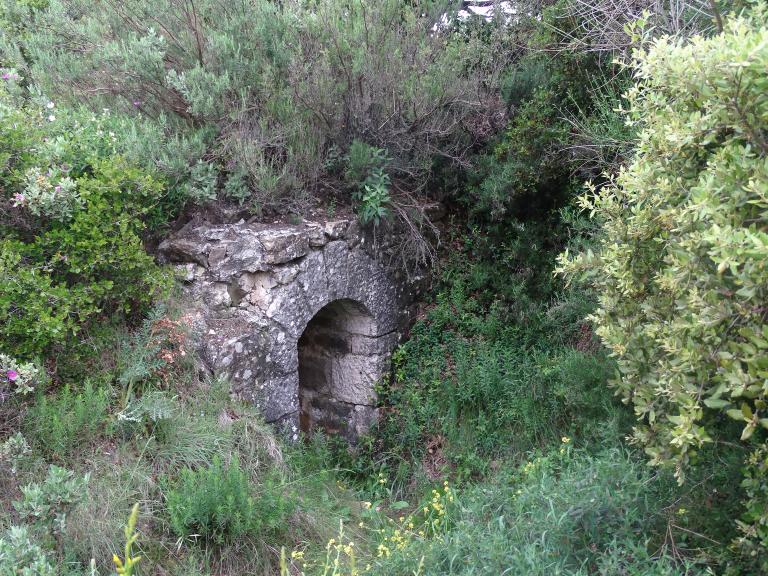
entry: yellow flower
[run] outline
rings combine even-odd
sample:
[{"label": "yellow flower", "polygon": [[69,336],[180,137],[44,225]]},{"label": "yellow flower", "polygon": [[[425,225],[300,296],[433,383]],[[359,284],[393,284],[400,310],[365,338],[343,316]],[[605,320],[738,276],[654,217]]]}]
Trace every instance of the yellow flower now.
[{"label": "yellow flower", "polygon": [[569,437],[565,436],[561,438],[562,443],[566,444],[570,443],[571,439]]}]

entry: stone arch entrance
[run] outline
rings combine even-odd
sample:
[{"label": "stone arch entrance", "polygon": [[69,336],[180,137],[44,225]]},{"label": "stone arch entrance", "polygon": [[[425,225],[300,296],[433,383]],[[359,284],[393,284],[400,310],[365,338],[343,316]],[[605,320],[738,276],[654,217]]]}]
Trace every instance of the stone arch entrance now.
[{"label": "stone arch entrance", "polygon": [[307,431],[320,428],[339,433],[353,442],[371,424],[377,412],[374,385],[388,374],[391,353],[409,319],[413,289],[396,270],[386,268],[367,252],[367,238],[354,221],[271,226],[244,223],[219,225],[193,221],[159,246],[162,254],[169,261],[178,263],[178,273],[185,285],[186,305],[185,318],[195,337],[201,358],[210,370],[229,379],[233,392],[257,405],[267,422],[277,424],[297,439],[301,428]]},{"label": "stone arch entrance", "polygon": [[347,298],[334,301],[320,309],[310,321],[298,341],[298,357],[300,429],[305,434],[319,428],[330,434],[340,434],[352,440],[363,427],[372,420],[376,396],[374,386],[381,377],[382,360],[376,337],[376,323],[371,313],[360,303]]}]

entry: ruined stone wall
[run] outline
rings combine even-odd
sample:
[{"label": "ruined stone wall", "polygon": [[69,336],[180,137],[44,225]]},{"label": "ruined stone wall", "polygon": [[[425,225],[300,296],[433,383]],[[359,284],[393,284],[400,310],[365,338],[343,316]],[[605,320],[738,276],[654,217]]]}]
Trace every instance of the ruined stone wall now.
[{"label": "ruined stone wall", "polygon": [[353,439],[368,427],[375,415],[375,383],[387,375],[392,351],[408,322],[413,288],[367,253],[366,236],[353,221],[288,225],[239,224],[216,225],[194,221],[160,245],[161,255],[176,265],[184,284],[187,314],[203,360],[211,371],[229,377],[235,392],[258,405],[268,422],[281,423],[294,435],[301,428],[321,427]]}]

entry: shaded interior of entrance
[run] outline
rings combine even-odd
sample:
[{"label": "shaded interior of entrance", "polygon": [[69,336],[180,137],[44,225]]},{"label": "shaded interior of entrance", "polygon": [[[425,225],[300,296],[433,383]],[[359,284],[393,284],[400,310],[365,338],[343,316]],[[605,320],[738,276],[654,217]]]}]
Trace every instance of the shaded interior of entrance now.
[{"label": "shaded interior of entrance", "polygon": [[330,434],[339,434],[353,441],[360,431],[357,426],[357,421],[369,421],[375,404],[374,384],[381,376],[381,358],[374,319],[364,306],[352,300],[337,300],[323,307],[308,324],[298,342],[299,376],[300,429],[306,434],[318,429]]}]

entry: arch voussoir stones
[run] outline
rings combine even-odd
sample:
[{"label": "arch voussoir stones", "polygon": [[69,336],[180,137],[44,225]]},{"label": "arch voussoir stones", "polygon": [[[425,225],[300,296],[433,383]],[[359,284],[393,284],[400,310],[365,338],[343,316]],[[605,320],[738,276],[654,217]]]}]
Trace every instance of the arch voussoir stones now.
[{"label": "arch voussoir stones", "polygon": [[212,372],[229,377],[234,392],[258,405],[267,421],[281,424],[296,438],[300,429],[308,432],[317,428],[340,434],[353,441],[370,426],[376,415],[375,384],[388,374],[391,354],[408,322],[415,289],[383,266],[368,250],[371,243],[354,221],[289,225],[235,224],[217,225],[194,220],[159,246],[162,257],[176,265],[183,282],[188,311],[186,315],[202,359]]}]

